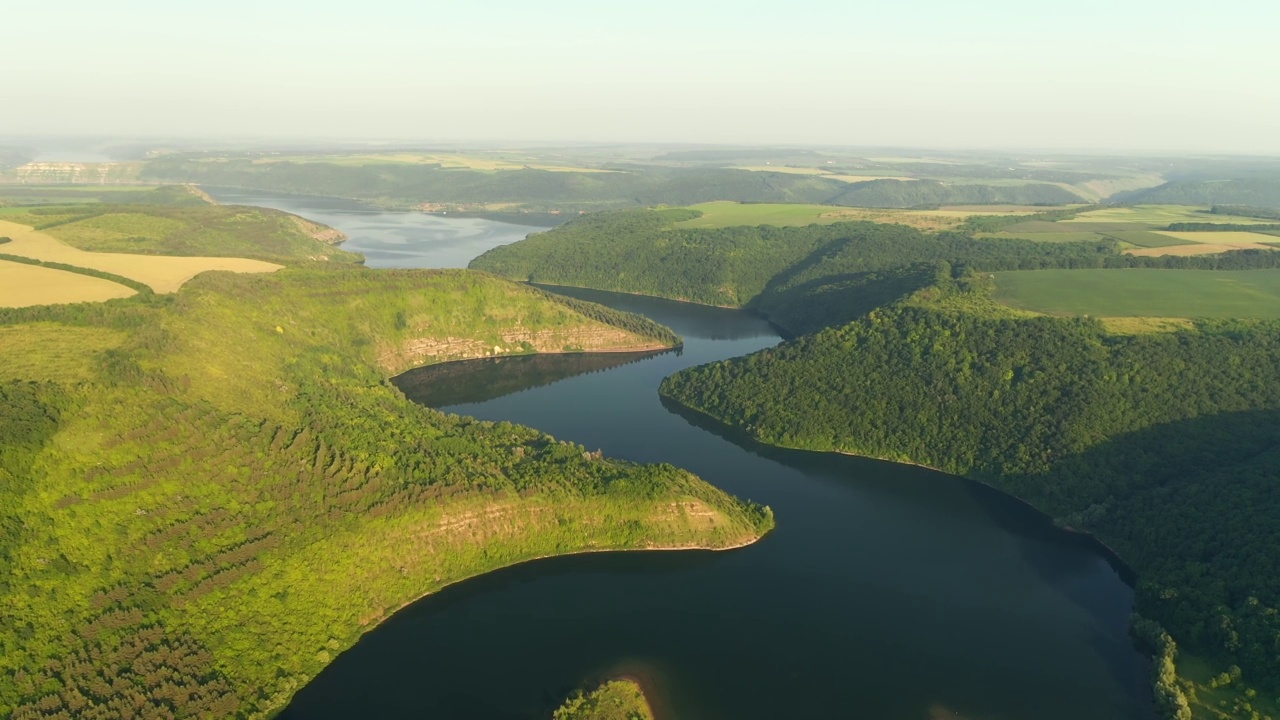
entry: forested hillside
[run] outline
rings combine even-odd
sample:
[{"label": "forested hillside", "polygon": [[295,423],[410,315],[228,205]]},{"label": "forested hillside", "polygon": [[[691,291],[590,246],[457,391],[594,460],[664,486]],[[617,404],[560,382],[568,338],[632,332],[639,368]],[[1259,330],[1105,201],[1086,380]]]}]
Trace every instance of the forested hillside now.
[{"label": "forested hillside", "polygon": [[1280,545],[1280,500],[1275,487],[1280,459],[1280,324],[1256,322],[1205,322],[1188,331],[1115,336],[1092,319],[1011,316],[988,304],[983,278],[970,276],[932,288],[906,303],[875,310],[863,318],[750,356],[683,371],[663,382],[661,393],[769,444],[815,450],[832,450],[925,464],[985,481],[1027,500],[1071,526],[1097,534],[1139,572],[1139,609],[1167,626],[1178,641],[1227,665],[1238,664],[1251,682],[1280,687],[1280,577],[1270,559]]},{"label": "forested hillside", "polygon": [[[1062,242],[980,238],[976,233],[993,231],[1011,223],[1028,222],[1028,217],[974,217],[958,231],[931,233],[903,225],[868,222],[849,222],[799,227],[741,226],[718,228],[682,228],[675,224],[688,216],[688,209],[613,211],[588,215],[522,241],[490,250],[473,261],[470,267],[521,280],[644,294],[706,304],[756,309],[793,333],[810,332],[850,320],[932,282],[938,263],[978,267],[986,271],[1052,268],[1151,267],[1158,268],[1280,267],[1280,253],[1254,249],[1217,255],[1148,257],[1124,255],[1117,240]],[[1032,217],[1046,221],[1061,219],[1085,209],[1048,211]]]},{"label": "forested hillside", "polygon": [[902,208],[944,205],[1008,204],[1027,205],[1062,205],[1082,202],[1081,196],[1060,186],[1048,183],[1032,183],[1017,185],[950,184],[934,180],[902,180],[882,179],[849,185],[845,191],[828,199],[828,204],[864,207]]},{"label": "forested hillside", "polygon": [[1202,180],[1194,179],[1173,181],[1153,188],[1119,194],[1111,200],[1126,203],[1201,205],[1242,205],[1275,210],[1280,208],[1280,178],[1263,176],[1247,178]]},{"label": "forested hillside", "polygon": [[717,200],[749,202],[795,202],[874,207],[910,207],[923,204],[1008,203],[1055,204],[1081,202],[1080,195],[1048,183],[1021,185],[947,184],[932,181],[880,181],[856,183],[809,174],[752,171],[743,169],[620,165],[603,172],[526,168],[495,171],[427,164],[355,164],[331,162],[257,161],[247,158],[174,155],[148,160],[142,170],[141,179],[162,182],[185,182],[303,194],[347,197],[399,208],[422,206],[501,210],[568,211],[659,205],[684,205]]},{"label": "forested hillside", "polygon": [[371,271],[356,266],[306,262],[271,275],[203,274],[172,295],[140,295],[128,300],[0,311],[0,715],[17,718],[258,717],[269,715],[366,629],[414,598],[462,578],[533,557],[588,550],[735,546],[759,537],[773,522],[767,509],[745,505],[676,467],[619,463],[524,427],[445,415],[408,401],[386,378],[412,364],[467,356],[599,348],[667,347],[678,341],[667,329],[638,318],[468,271]]}]

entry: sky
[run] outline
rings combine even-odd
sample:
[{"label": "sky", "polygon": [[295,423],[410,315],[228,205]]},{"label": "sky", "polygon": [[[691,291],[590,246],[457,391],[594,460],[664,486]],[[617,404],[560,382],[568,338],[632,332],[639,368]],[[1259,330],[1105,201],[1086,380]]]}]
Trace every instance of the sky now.
[{"label": "sky", "polygon": [[16,0],[5,8],[4,70],[0,71],[0,135],[100,134],[139,137],[248,137],[446,141],[723,143],[1257,154],[1280,155],[1280,2],[1228,0],[1206,3],[1134,0],[1052,2],[987,0],[721,2],[650,0],[645,2],[365,0],[361,2],[230,0],[208,3],[130,0]]}]

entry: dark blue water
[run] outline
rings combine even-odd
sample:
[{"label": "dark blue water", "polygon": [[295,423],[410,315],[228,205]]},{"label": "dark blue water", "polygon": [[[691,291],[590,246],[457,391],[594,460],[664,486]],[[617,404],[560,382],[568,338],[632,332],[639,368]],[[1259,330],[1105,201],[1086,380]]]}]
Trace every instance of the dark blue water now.
[{"label": "dark blue water", "polygon": [[[1054,528],[1046,518],[1012,499],[961,479],[928,470],[861,459],[761,448],[662,404],[655,390],[663,377],[685,367],[751,352],[780,341],[771,325],[749,314],[623,295],[572,290],[578,296],[652,317],[686,337],[684,351],[644,356],[508,358],[414,370],[397,380],[409,396],[479,418],[519,422],[625,459],[674,463],[739,496],[772,505],[779,527],[755,546],[727,552],[616,553],[536,561],[461,583],[405,608],[367,635],[298,693],[284,716],[290,718],[544,718],[569,690],[616,673],[640,675],[671,718],[787,718],[1107,720],[1148,716],[1147,667],[1126,636],[1133,592],[1092,542]],[[418,214],[381,213],[371,225],[405,224],[398,232],[430,243]],[[359,242],[359,226],[296,205],[287,209],[341,228]]]}]

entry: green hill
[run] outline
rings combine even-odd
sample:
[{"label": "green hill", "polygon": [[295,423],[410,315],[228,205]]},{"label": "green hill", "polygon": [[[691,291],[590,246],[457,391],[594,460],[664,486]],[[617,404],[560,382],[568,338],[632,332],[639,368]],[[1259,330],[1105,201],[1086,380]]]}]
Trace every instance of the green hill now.
[{"label": "green hill", "polygon": [[138,205],[103,201],[90,205],[55,205],[9,208],[0,214],[0,219],[29,225],[79,249],[96,252],[191,256],[244,257],[286,263],[314,260],[344,262],[363,262],[359,255],[341,250],[336,246],[346,238],[340,232],[285,212],[263,208],[197,204],[168,205],[158,204]]},{"label": "green hill", "polygon": [[1009,204],[1022,205],[1063,205],[1083,202],[1082,196],[1060,186],[1047,183],[1034,183],[1007,185],[961,184],[949,184],[934,180],[902,180],[883,179],[849,185],[846,190],[829,199],[827,204],[864,207],[905,208],[944,205]]},{"label": "green hill", "polygon": [[1139,611],[1165,625],[1180,643],[1214,659],[1219,667],[1239,665],[1251,683],[1280,687],[1280,655],[1272,642],[1280,629],[1280,574],[1264,568],[1273,548],[1280,544],[1280,503],[1273,486],[1280,469],[1280,326],[1273,322],[1205,321],[1183,331],[1115,336],[1098,320],[1014,316],[989,303],[990,287],[977,277],[961,277],[956,284],[941,283],[906,303],[878,309],[863,318],[745,357],[683,371],[663,381],[661,394],[769,444],[813,450],[836,451],[928,465],[981,480],[1024,499],[1072,527],[1096,534],[1137,570]]},{"label": "green hill", "polygon": [[1280,209],[1280,178],[1270,177],[1257,177],[1219,180],[1177,180],[1152,188],[1115,195],[1111,200],[1128,204],[1220,205],[1238,205],[1272,209]]},{"label": "green hill", "polygon": [[[803,333],[848,321],[929,283],[938,264],[971,265],[988,271],[1057,268],[1272,268],[1280,266],[1280,253],[1253,250],[1198,257],[1138,257],[1121,254],[1119,241],[1046,242],[1014,238],[983,238],[976,233],[1012,223],[1027,223],[1025,217],[972,217],[961,230],[933,233],[902,225],[871,222],[847,222],[799,227],[745,226],[688,229],[679,224],[691,215],[688,209],[613,211],[588,215],[522,241],[490,250],[470,263],[472,267],[515,279],[652,295],[705,304],[756,309],[792,332]],[[1045,218],[1060,218],[1082,209],[1042,213]]]},{"label": "green hill", "polygon": [[1009,203],[1032,204],[1081,203],[1081,196],[1054,184],[987,182],[977,179],[959,185],[934,181],[880,181],[857,183],[811,174],[708,167],[672,167],[630,164],[578,170],[567,168],[552,170],[529,167],[498,170],[447,166],[438,163],[376,162],[360,163],[344,158],[274,158],[268,163],[257,157],[224,157],[171,155],[148,160],[139,175],[144,181],[185,182],[303,194],[355,198],[390,207],[408,208],[424,205],[442,209],[553,211],[557,212],[659,205],[686,205],[719,200],[747,202],[808,203],[871,207],[911,207],[927,204]]},{"label": "green hill", "polygon": [[301,261],[272,275],[202,274],[174,295],[146,295],[104,303],[0,310],[0,715],[24,719],[63,717],[256,717],[268,715],[368,629],[404,604],[455,581],[523,560],[571,552],[634,548],[730,547],[754,540],[773,525],[768,510],[741,503],[677,467],[620,463],[524,427],[446,415],[410,402],[387,379],[410,365],[461,357],[584,349],[669,347],[679,339],[647,320],[469,271],[374,271],[342,264]]}]

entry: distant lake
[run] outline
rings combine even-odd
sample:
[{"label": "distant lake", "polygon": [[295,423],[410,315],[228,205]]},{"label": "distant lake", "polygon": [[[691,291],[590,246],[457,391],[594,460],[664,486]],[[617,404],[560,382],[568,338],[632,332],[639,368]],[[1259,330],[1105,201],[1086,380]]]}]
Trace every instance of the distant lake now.
[{"label": "distant lake", "polygon": [[[458,413],[525,424],[618,458],[683,466],[731,493],[773,506],[779,527],[760,542],[732,552],[634,552],[573,556],[530,562],[465,581],[413,603],[364,636],[298,693],[281,717],[293,719],[545,718],[573,688],[623,672],[641,677],[671,718],[723,720],[838,718],[877,720],[1125,720],[1151,717],[1147,664],[1126,633],[1133,591],[1092,540],[1056,529],[1047,518],[1008,496],[956,477],[908,465],[763,447],[662,403],[656,391],[661,378],[686,367],[749,353],[780,342],[775,327],[748,313],[619,294],[559,289],[568,294],[648,316],[675,329],[687,340],[683,351],[627,355],[528,356],[428,366],[395,379],[410,398]],[[339,201],[217,192],[219,200],[277,207],[337,227],[377,266],[464,266],[472,255],[536,229],[475,220],[378,211]]]},{"label": "distant lake", "polygon": [[531,233],[547,230],[546,226],[524,225],[472,217],[455,217],[417,212],[399,212],[385,211],[354,201],[332,198],[291,195],[259,191],[204,187],[205,191],[223,204],[239,204],[273,208],[296,214],[341,230],[350,237],[341,247],[346,250],[363,254],[370,268],[463,268],[475,257],[492,248],[521,240]]}]

